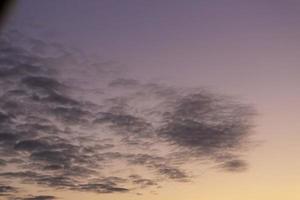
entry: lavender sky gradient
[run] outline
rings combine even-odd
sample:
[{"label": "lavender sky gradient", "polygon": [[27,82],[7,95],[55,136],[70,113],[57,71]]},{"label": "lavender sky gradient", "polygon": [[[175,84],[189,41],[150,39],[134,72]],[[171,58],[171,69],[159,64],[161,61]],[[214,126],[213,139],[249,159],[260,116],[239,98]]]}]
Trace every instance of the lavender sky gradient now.
[{"label": "lavender sky gradient", "polygon": [[[259,114],[256,120],[255,138],[262,143],[249,152],[250,169],[242,174],[236,175],[226,175],[209,172],[192,185],[168,185],[159,195],[134,197],[136,199],[181,199],[234,200],[299,199],[300,179],[300,122],[300,1],[296,0],[157,0],[146,1],[132,0],[125,1],[109,0],[50,0],[26,0],[18,3],[7,25],[17,28],[25,33],[49,40],[53,40],[79,49],[87,54],[94,55],[101,60],[111,61],[123,67],[131,77],[141,80],[157,81],[179,86],[210,88],[219,93],[234,95],[255,106]],[[182,188],[176,192],[171,188]],[[72,194],[66,194],[66,198],[71,198]],[[113,195],[105,198],[114,199]],[[89,199],[97,199],[90,195]],[[133,197],[121,197],[125,199]]]},{"label": "lavender sky gradient", "polygon": [[[16,11],[15,22],[26,29],[30,29],[30,25],[42,28],[48,37],[57,39],[107,60],[113,60],[129,67],[144,78],[166,78],[175,80],[178,84],[216,86],[235,92],[263,94],[268,93],[282,95],[297,83],[299,71],[298,63],[299,53],[299,2],[294,0],[282,1],[184,1],[88,1],[84,3],[80,1],[34,1],[20,2]],[[276,91],[281,90],[280,94]]]}]

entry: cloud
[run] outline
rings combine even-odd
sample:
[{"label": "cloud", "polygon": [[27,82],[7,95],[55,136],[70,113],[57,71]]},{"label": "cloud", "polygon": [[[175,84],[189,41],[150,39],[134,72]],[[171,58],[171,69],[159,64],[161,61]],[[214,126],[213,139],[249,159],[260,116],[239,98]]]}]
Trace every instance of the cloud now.
[{"label": "cloud", "polygon": [[241,172],[246,170],[248,166],[246,162],[242,160],[229,160],[231,161],[227,161],[220,166],[221,168],[227,171],[234,172]]},{"label": "cloud", "polygon": [[5,161],[7,160],[0,159],[0,167],[3,166],[5,166],[7,162]]},{"label": "cloud", "polygon": [[120,79],[116,79],[110,82],[109,85],[109,86],[116,87],[120,86],[121,87],[132,87],[136,86],[140,84],[139,81],[133,79],[129,79],[119,78]]},{"label": "cloud", "polygon": [[49,147],[49,145],[45,142],[38,140],[22,140],[24,141],[17,142],[14,147],[16,150],[31,151],[37,150],[48,149]]},{"label": "cloud", "polygon": [[126,192],[130,191],[126,188],[118,187],[108,184],[90,183],[88,184],[79,185],[79,187],[76,187],[76,190],[92,192],[101,193],[109,193],[122,192]]},{"label": "cloud", "polygon": [[[136,192],[148,187],[157,188],[164,182],[173,181],[188,182],[193,178],[184,164],[197,164],[196,160],[209,160],[216,163],[219,169],[231,172],[244,171],[249,166],[239,156],[247,146],[252,130],[252,119],[255,113],[253,107],[241,103],[231,97],[227,97],[198,89],[178,88],[156,83],[146,83],[124,77],[110,69],[111,65],[95,65],[93,61],[88,61],[61,47],[59,49],[46,42],[29,41],[28,45],[18,44],[8,36],[2,35],[0,51],[0,155],[1,179],[8,181],[12,179],[23,184],[35,184],[50,192],[55,189],[70,190],[99,193],[115,193]],[[56,198],[52,196],[25,196],[18,199],[49,200]],[[10,186],[1,186],[0,190],[3,194],[12,193]],[[44,53],[38,53],[30,48],[37,45]],[[54,50],[47,53],[48,48]],[[138,174],[132,175],[135,170]]]},{"label": "cloud", "polygon": [[174,167],[167,166],[163,165],[157,165],[159,166],[155,166],[159,169],[159,173],[168,177],[168,178],[177,180],[182,181],[187,181],[188,179],[188,177],[185,172],[182,171]]},{"label": "cloud", "polygon": [[0,185],[0,197],[3,196],[10,196],[12,194],[17,192],[17,188],[11,186],[5,185]]},{"label": "cloud", "polygon": [[158,184],[154,181],[150,179],[141,178],[141,177],[137,175],[133,176],[135,175],[131,175],[130,178],[133,179],[132,182],[137,185],[139,185],[139,187],[144,188],[151,186],[154,186]]},{"label": "cloud", "polygon": [[106,112],[102,112],[97,114],[97,118],[93,122],[98,124],[105,123],[109,123],[113,126],[112,127],[120,130],[132,133],[132,132],[141,134],[151,127],[151,125],[143,120],[143,119],[127,114],[117,114]]},{"label": "cloud", "polygon": [[11,179],[18,179],[22,180],[23,183],[32,183],[41,184],[49,187],[58,188],[70,188],[75,186],[76,184],[76,182],[70,178],[62,176],[48,175],[31,171],[20,171],[16,172],[10,172],[0,173],[0,177]]},{"label": "cloud", "polygon": [[56,107],[50,110],[52,112],[54,116],[61,120],[65,122],[70,123],[76,124],[77,123],[84,123],[87,121],[91,114],[90,112],[80,108],[74,107]]},{"label": "cloud", "polygon": [[217,153],[220,149],[224,154],[224,150],[234,148],[239,146],[244,138],[248,136],[250,125],[246,119],[254,113],[250,107],[231,102],[227,102],[226,98],[217,97],[207,94],[196,93],[179,98],[174,104],[174,111],[166,113],[165,125],[163,125],[160,133],[169,141],[184,147],[192,148],[200,153]]},{"label": "cloud", "polygon": [[189,176],[182,170],[175,166],[173,166],[169,163],[168,159],[164,157],[152,156],[148,154],[136,154],[134,155],[128,155],[128,160],[130,164],[139,165],[144,166],[150,169],[154,169],[155,172],[161,175],[170,179],[181,181],[187,181],[189,180]]},{"label": "cloud", "polygon": [[28,197],[20,199],[21,200],[53,200],[58,199],[54,196],[44,195],[38,195],[40,196],[36,196]]},{"label": "cloud", "polygon": [[63,88],[63,85],[58,82],[58,81],[54,79],[49,77],[39,76],[27,76],[21,80],[21,84],[23,84],[27,86],[29,88],[33,90],[40,90],[41,92],[50,93],[55,91],[60,90]]},{"label": "cloud", "polygon": [[3,132],[4,133],[0,133],[0,142],[3,142],[5,144],[9,143],[13,142],[12,143],[16,141],[17,137],[15,134],[14,134]]}]

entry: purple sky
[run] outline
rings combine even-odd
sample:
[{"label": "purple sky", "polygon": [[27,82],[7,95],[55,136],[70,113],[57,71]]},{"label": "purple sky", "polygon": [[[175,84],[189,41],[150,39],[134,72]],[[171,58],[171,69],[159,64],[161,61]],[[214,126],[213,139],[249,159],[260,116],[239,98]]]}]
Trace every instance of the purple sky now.
[{"label": "purple sky", "polygon": [[186,1],[106,1],[57,1],[38,1],[20,2],[17,10],[16,23],[30,30],[30,25],[39,27],[44,31],[43,36],[51,37],[107,60],[112,60],[133,69],[131,73],[138,73],[138,77],[172,79],[180,84],[214,86],[239,92],[252,90],[265,92],[277,88],[284,90],[294,84],[298,77],[299,69],[297,65],[299,54],[299,15],[300,7],[298,1]]},{"label": "purple sky", "polygon": [[[208,88],[220,94],[233,95],[238,99],[250,104],[257,109],[258,115],[256,119],[255,136],[262,144],[252,150],[247,159],[250,164],[249,171],[244,172],[241,179],[221,174],[208,174],[193,185],[186,184],[185,191],[189,191],[187,198],[192,200],[201,198],[209,200],[221,200],[280,199],[295,199],[300,198],[296,192],[299,176],[300,162],[297,157],[300,152],[299,144],[294,141],[299,141],[300,95],[300,1],[296,0],[154,0],[147,1],[135,0],[50,0],[19,1],[7,25],[31,37],[40,38],[45,41],[54,41],[69,47],[74,47],[101,62],[111,62],[120,68],[119,74],[144,82],[163,83],[181,88],[192,87]],[[181,199],[180,193],[172,194],[172,185],[167,185],[155,199]],[[76,75],[78,79],[95,81],[95,85],[101,83],[96,81],[98,73],[87,73],[91,78]],[[245,191],[235,196],[231,193],[236,189]],[[139,85],[139,89],[148,91],[148,85]],[[257,176],[262,178],[259,186],[255,186]],[[144,195],[141,199],[154,199],[151,195]],[[197,187],[205,187],[205,191],[197,192]],[[220,195],[214,193],[214,183]],[[72,194],[66,194],[66,199],[72,199]],[[131,196],[124,196],[124,199],[131,199]],[[242,178],[244,187],[239,184]],[[104,197],[109,200],[115,197]],[[198,169],[196,165],[190,168]],[[180,184],[173,186],[180,188]],[[90,199],[97,198],[91,195]]]}]

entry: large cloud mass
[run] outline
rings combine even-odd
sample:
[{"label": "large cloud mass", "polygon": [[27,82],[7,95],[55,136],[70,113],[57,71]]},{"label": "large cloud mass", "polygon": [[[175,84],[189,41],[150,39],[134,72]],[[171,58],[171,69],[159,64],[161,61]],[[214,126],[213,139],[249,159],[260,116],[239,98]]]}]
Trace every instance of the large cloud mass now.
[{"label": "large cloud mass", "polygon": [[[1,157],[0,164],[1,172],[0,195],[8,199],[47,200],[57,199],[52,194],[20,197],[17,192],[21,189],[10,186],[17,182],[21,184],[36,184],[50,190],[57,189],[101,193],[122,193],[140,190],[150,187],[159,188],[162,181],[175,181],[188,182],[192,177],[184,166],[202,160],[210,161],[222,169],[231,172],[246,170],[248,164],[239,157],[247,143],[251,132],[251,117],[254,113],[251,107],[237,102],[233,98],[214,94],[203,90],[178,88],[156,83],[145,83],[122,76],[111,64],[95,62],[82,57],[71,50],[67,50],[56,44],[30,39],[14,42],[17,32],[9,36],[3,34],[0,41],[0,150]],[[44,51],[36,51],[37,42]],[[131,172],[138,168],[137,173]]]}]

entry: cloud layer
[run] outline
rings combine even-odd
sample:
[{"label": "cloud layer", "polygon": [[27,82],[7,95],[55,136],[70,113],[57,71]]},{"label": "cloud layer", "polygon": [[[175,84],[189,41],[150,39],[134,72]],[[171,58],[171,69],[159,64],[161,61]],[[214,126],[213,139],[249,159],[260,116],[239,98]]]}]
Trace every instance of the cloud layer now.
[{"label": "cloud layer", "polygon": [[[251,119],[254,113],[253,108],[238,102],[233,98],[215,94],[199,89],[177,88],[156,83],[145,83],[122,76],[112,66],[90,60],[58,45],[28,38],[17,43],[14,37],[17,33],[10,35],[2,35],[0,42],[0,152],[0,176],[2,181],[0,188],[0,195],[8,199],[45,200],[57,199],[51,195],[51,190],[69,190],[98,193],[118,193],[135,192],[149,188],[156,189],[160,187],[161,182],[170,181],[189,182],[193,177],[185,166],[200,160],[209,160],[223,170],[233,172],[246,170],[248,164],[239,157],[248,143],[252,125]],[[49,195],[21,196],[20,188],[12,187],[16,182],[23,184],[37,184],[49,190]],[[36,45],[44,50],[36,52]],[[137,174],[131,172],[136,170]]]}]

